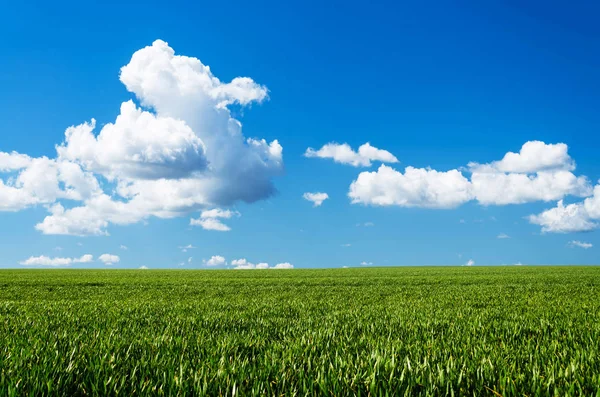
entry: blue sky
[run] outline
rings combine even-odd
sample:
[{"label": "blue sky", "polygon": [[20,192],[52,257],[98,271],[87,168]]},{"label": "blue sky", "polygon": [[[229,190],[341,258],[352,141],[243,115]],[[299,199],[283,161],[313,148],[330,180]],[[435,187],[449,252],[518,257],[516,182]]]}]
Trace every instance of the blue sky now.
[{"label": "blue sky", "polygon": [[[75,267],[140,267],[207,268],[246,263],[291,264],[296,268],[360,266],[492,264],[598,264],[600,211],[599,165],[600,129],[600,28],[596,22],[600,7],[590,2],[565,7],[557,2],[438,2],[434,5],[350,2],[262,2],[160,3],[151,1],[140,4],[27,3],[6,5],[0,17],[1,51],[0,76],[0,266],[9,267],[61,265]],[[329,196],[319,207],[302,197],[306,193],[325,193]],[[65,132],[73,125],[79,138],[67,142]],[[361,157],[358,148],[368,142],[375,149]]]}]

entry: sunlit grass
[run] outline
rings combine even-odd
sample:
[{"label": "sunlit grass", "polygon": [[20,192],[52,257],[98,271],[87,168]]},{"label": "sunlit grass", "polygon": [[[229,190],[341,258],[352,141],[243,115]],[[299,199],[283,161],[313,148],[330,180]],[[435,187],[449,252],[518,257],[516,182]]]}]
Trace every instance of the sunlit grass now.
[{"label": "sunlit grass", "polygon": [[0,271],[0,395],[282,395],[564,395],[600,395],[600,268],[572,267],[550,268],[504,267],[500,268],[402,268],[260,271],[80,271],[76,270]]}]

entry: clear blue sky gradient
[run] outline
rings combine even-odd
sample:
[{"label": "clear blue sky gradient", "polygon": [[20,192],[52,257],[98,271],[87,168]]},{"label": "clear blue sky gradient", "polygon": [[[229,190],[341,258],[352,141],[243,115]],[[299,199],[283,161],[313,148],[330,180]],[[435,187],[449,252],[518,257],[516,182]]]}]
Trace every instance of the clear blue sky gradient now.
[{"label": "clear blue sky gradient", "polygon": [[[118,79],[119,71],[135,51],[161,38],[179,53],[200,58],[222,81],[245,75],[268,87],[270,100],[235,113],[244,124],[244,136],[279,140],[284,149],[285,175],[274,180],[279,193],[268,200],[235,206],[243,215],[227,222],[233,229],[225,234],[189,227],[189,216],[124,226],[111,225],[109,237],[45,236],[33,228],[48,213],[43,206],[14,213],[0,212],[0,266],[13,267],[26,258],[39,255],[71,257],[109,253],[121,256],[119,267],[166,267],[203,268],[201,261],[214,255],[268,263],[291,262],[296,268],[358,266],[363,260],[378,265],[461,265],[471,258],[478,264],[599,264],[600,232],[541,235],[539,226],[529,224],[524,217],[554,206],[555,202],[485,207],[473,202],[451,210],[364,206],[349,203],[348,187],[362,169],[302,156],[307,147],[320,147],[329,141],[346,142],[355,148],[367,141],[394,154],[400,161],[399,170],[408,165],[446,170],[464,166],[471,161],[483,163],[501,159],[507,151],[518,151],[525,141],[565,142],[577,165],[576,175],[586,175],[594,184],[600,177],[600,2],[445,1],[413,2],[169,2],[148,1],[139,3],[103,2],[12,2],[4,4],[0,13],[0,151],[55,157],[55,145],[63,141],[65,128],[95,118],[99,125],[115,120],[121,103],[133,97]],[[331,198],[315,209],[301,197],[303,192],[326,191]],[[567,243],[573,239],[593,243],[592,249],[569,248]],[[178,247],[189,244],[198,247],[183,253]],[[501,233],[509,234],[511,239],[495,238]],[[372,221],[374,227],[355,226]],[[567,196],[568,203],[581,200]]]}]

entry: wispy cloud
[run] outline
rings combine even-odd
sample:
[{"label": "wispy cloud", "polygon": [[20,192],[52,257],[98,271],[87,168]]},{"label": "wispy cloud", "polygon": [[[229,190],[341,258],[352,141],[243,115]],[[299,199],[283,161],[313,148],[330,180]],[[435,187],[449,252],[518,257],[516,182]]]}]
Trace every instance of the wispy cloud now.
[{"label": "wispy cloud", "polygon": [[26,260],[20,262],[21,265],[30,266],[70,266],[71,264],[88,263],[93,262],[93,255],[87,254],[78,258],[58,257],[51,258],[43,255],[35,257],[31,257]]},{"label": "wispy cloud", "polygon": [[569,248],[570,247],[573,248],[577,247],[579,248],[588,249],[593,247],[593,244],[588,242],[584,242],[576,240],[573,240],[568,243]]}]

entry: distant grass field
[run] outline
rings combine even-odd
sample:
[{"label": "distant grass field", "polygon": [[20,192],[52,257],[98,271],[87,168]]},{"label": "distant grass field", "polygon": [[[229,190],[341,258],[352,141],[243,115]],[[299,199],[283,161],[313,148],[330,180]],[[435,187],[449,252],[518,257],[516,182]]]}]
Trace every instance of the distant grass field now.
[{"label": "distant grass field", "polygon": [[504,395],[600,395],[600,267],[528,267],[464,268],[374,268],[370,269],[233,271],[17,270],[0,271],[0,395],[362,395]]}]

